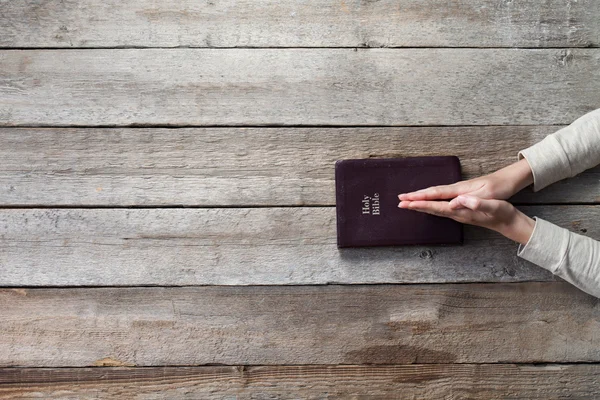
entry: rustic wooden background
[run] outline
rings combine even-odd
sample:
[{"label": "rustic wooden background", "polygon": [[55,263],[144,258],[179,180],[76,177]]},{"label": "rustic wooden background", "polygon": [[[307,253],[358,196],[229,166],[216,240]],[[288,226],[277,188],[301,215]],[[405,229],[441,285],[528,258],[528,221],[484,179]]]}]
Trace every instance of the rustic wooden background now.
[{"label": "rustic wooden background", "polygon": [[[457,0],[251,1],[228,0],[136,1],[100,0],[30,1],[0,0],[0,287],[0,398],[427,398],[598,398],[600,394],[600,302],[516,256],[517,244],[484,229],[466,227],[464,247],[410,247],[337,250],[335,242],[334,165],[335,159],[455,154],[461,158],[465,179],[488,173],[515,161],[518,152],[600,105],[600,0]],[[600,167],[534,194],[529,187],[511,200],[527,213],[600,240]]]}]

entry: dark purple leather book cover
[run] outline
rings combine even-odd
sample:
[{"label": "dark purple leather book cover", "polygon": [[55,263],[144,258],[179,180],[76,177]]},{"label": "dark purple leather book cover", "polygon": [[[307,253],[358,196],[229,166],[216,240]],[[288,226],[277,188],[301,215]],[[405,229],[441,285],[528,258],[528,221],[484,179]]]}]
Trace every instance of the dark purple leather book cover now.
[{"label": "dark purple leather book cover", "polygon": [[431,186],[449,184],[461,180],[460,160],[454,156],[435,156],[431,157],[420,157],[373,159],[358,159],[338,160],[335,165],[337,230],[337,247],[353,247],[434,244],[462,244],[463,240],[462,224],[451,219],[432,215],[412,210],[398,208],[399,201],[398,194],[410,192]]}]

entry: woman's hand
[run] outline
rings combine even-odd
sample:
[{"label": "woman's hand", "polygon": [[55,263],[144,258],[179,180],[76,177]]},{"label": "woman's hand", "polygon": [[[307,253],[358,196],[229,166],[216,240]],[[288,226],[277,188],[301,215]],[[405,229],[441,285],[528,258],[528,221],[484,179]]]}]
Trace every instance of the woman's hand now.
[{"label": "woman's hand", "polygon": [[484,227],[496,231],[510,239],[525,245],[528,241],[533,231],[535,225],[535,221],[524,214],[507,201],[491,199],[484,199],[470,195],[459,195],[455,200],[462,208],[450,208],[450,203],[446,201],[429,201],[425,200],[409,201],[401,201],[398,207],[424,212],[434,215],[451,218],[459,222]]},{"label": "woman's hand", "polygon": [[447,185],[434,186],[414,192],[406,193],[398,195],[399,199],[405,201],[453,199],[450,203],[450,208],[455,209],[463,208],[462,204],[454,198],[460,195],[465,194],[476,196],[482,199],[507,199],[525,187],[533,183],[533,177],[531,169],[527,161],[523,158],[517,162],[488,175]]}]

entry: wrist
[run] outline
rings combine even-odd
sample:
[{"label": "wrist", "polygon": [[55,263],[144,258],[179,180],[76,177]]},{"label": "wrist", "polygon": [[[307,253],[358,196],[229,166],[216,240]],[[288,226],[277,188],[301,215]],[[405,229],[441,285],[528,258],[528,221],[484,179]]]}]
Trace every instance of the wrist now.
[{"label": "wrist", "polygon": [[497,231],[506,237],[525,246],[532,235],[535,225],[535,221],[531,218],[515,208],[515,214],[509,223],[501,226]]},{"label": "wrist", "polygon": [[508,194],[507,198],[508,198],[533,183],[533,174],[529,164],[524,158],[495,172],[500,179],[507,186]]},{"label": "wrist", "polygon": [[525,158],[523,158],[517,162],[513,164],[515,171],[516,181],[515,179],[516,184],[515,186],[516,190],[515,193],[530,185],[534,183],[533,173],[531,168],[528,162]]}]

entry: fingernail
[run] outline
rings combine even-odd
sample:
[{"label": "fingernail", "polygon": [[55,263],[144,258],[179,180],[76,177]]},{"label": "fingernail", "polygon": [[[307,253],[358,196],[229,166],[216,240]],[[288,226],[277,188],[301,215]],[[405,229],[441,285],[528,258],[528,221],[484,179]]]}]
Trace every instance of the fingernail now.
[{"label": "fingernail", "polygon": [[398,197],[401,201],[403,199],[401,197],[405,194],[403,193],[402,193],[398,195]]}]

